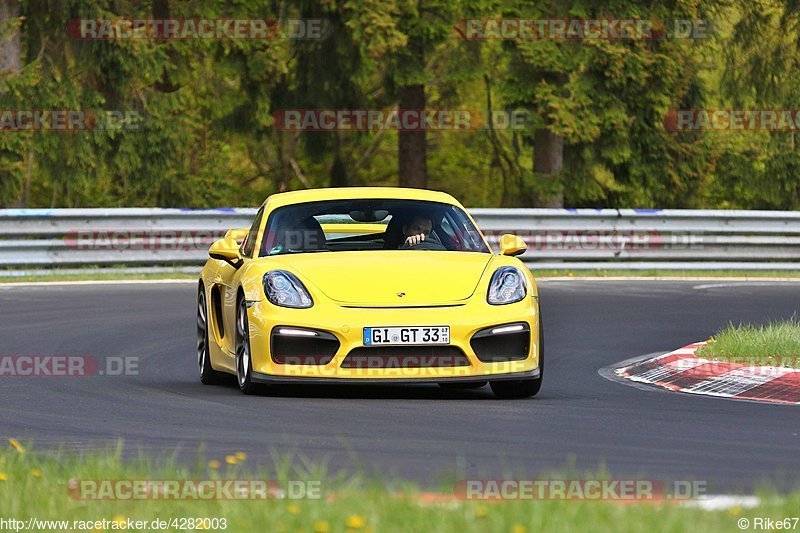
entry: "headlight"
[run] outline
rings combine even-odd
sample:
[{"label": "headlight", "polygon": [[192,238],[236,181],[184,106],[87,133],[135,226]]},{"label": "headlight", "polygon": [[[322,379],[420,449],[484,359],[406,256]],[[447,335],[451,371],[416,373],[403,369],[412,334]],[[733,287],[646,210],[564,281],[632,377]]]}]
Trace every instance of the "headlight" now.
[{"label": "headlight", "polygon": [[513,303],[522,300],[526,294],[526,286],[524,277],[520,271],[515,267],[505,266],[497,269],[493,275],[489,287],[487,298],[488,303],[494,305],[500,305]]},{"label": "headlight", "polygon": [[275,305],[292,308],[309,308],[313,306],[313,301],[305,287],[296,276],[288,272],[280,270],[275,270],[267,272],[264,276],[263,281],[264,292],[269,301]]}]

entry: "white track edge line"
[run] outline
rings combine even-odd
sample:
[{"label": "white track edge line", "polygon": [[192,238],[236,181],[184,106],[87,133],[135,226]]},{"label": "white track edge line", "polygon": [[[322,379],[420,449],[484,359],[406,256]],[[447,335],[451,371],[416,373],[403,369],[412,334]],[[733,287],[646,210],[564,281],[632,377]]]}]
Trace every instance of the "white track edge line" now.
[{"label": "white track edge line", "polygon": [[49,281],[27,282],[16,282],[0,283],[0,289],[28,287],[70,286],[103,285],[126,285],[149,284],[196,284],[198,279],[153,279],[151,280],[92,280],[70,281]]}]

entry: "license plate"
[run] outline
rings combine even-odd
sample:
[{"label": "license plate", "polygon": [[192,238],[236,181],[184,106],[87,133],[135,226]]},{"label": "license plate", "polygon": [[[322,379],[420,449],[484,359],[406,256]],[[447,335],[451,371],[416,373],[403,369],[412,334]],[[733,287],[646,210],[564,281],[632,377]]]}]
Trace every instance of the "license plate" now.
[{"label": "license plate", "polygon": [[363,330],[363,342],[365,346],[380,345],[413,345],[436,344],[449,344],[450,340],[450,330],[449,326],[428,326],[424,327],[365,327]]}]

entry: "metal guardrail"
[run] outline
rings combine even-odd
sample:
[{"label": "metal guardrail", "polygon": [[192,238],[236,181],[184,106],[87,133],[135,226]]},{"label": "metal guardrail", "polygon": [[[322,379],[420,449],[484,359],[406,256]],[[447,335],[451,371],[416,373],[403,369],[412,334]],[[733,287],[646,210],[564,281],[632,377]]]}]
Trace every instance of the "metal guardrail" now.
[{"label": "metal guardrail", "polygon": [[0,210],[0,267],[41,267],[131,265],[157,266],[170,265],[200,265],[206,260],[209,245],[223,235],[227,229],[250,226],[257,209],[214,209],[206,210],[139,208],[119,208],[115,209],[16,209]]},{"label": "metal guardrail", "polygon": [[[521,258],[533,268],[596,269],[754,269],[784,270],[800,268],[800,212],[715,210],[549,209],[470,209],[471,213],[494,247],[503,233],[514,233],[526,240],[529,249]],[[201,265],[207,257],[208,246],[228,229],[249,226],[256,209],[215,209],[205,210],[122,208],[118,209],[0,209],[0,268],[10,269],[116,265],[154,267],[170,265]]]},{"label": "metal guardrail", "polygon": [[529,249],[522,259],[533,267],[544,268],[594,269],[660,269],[701,270],[716,269],[791,270],[800,267],[800,212],[782,211],[712,210],[558,209],[474,209],[470,211],[491,242],[507,228],[512,229],[526,240]]}]

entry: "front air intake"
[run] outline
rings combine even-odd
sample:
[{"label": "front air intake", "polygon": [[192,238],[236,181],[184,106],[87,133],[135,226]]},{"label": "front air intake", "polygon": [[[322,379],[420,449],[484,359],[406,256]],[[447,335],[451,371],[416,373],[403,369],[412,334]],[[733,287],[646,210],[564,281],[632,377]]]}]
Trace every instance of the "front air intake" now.
[{"label": "front air intake", "polygon": [[527,358],[530,350],[530,327],[526,322],[500,325],[478,331],[471,339],[470,344],[478,359],[485,363],[491,363],[523,360]]},{"label": "front air intake", "polygon": [[375,346],[373,347],[357,347],[350,352],[341,364],[341,368],[378,369],[403,368],[427,368],[460,367],[470,366],[469,360],[460,348],[453,346]]},{"label": "front air intake", "polygon": [[270,350],[272,361],[277,364],[300,365],[326,365],[331,361],[338,350],[340,345],[339,341],[333,334],[323,331],[285,326],[275,326],[271,334]]}]

